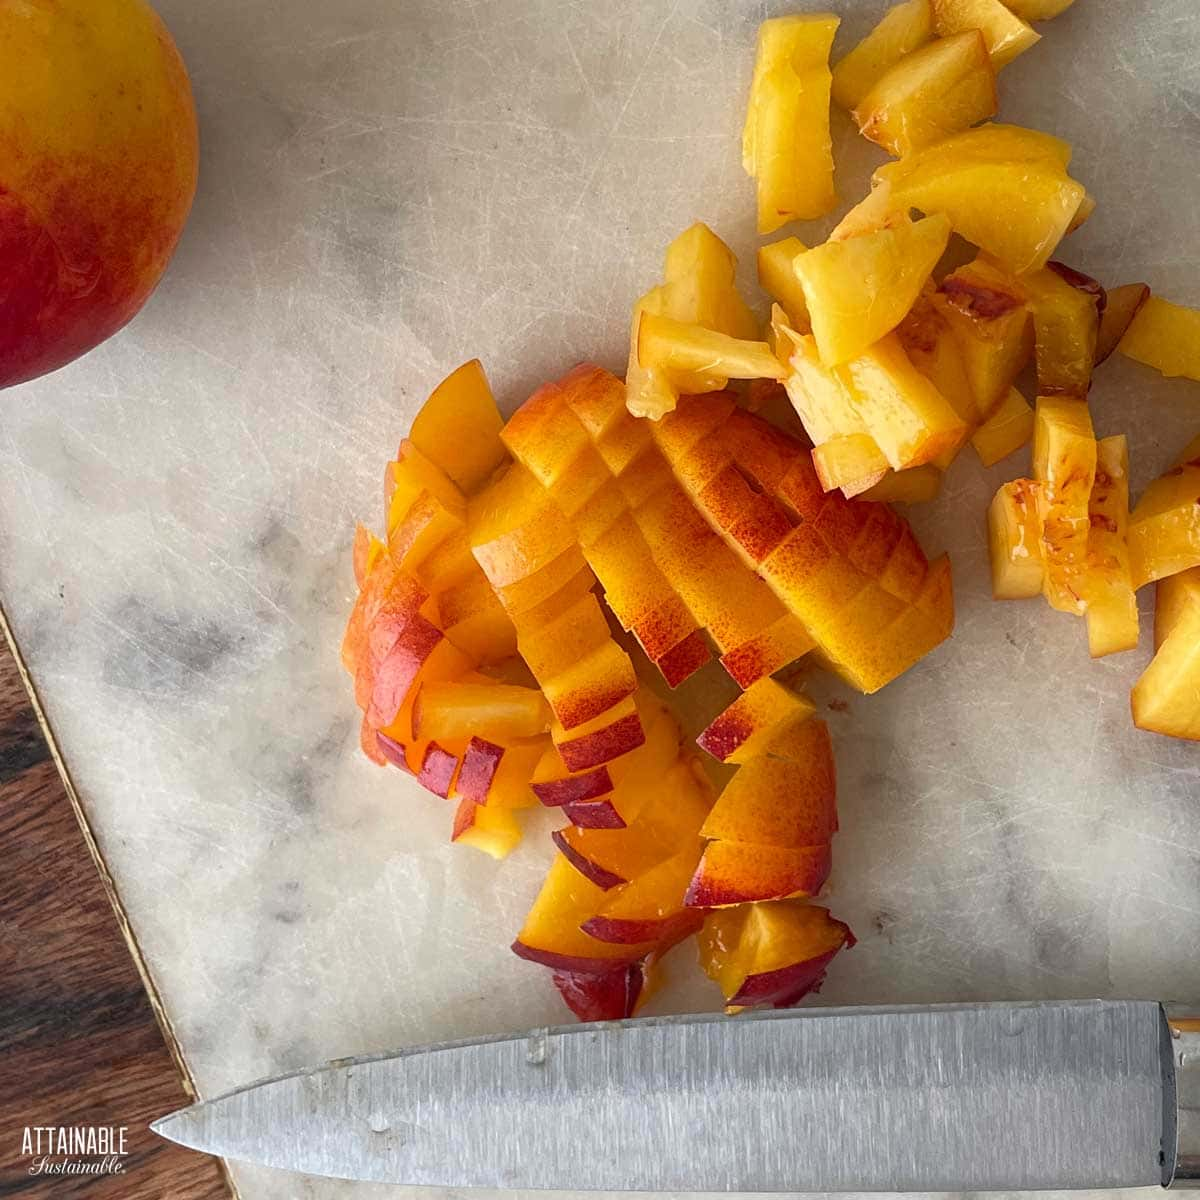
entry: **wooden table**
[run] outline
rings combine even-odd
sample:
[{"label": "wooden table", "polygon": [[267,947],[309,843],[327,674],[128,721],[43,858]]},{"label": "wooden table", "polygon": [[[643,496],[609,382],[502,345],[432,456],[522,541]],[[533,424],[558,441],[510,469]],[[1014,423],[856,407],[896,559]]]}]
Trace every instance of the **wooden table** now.
[{"label": "wooden table", "polygon": [[[148,1132],[148,1121],[190,1101],[184,1072],[167,1045],[104,879],[97,866],[14,656],[0,635],[0,1195],[28,1198],[86,1196],[91,1200],[229,1200],[231,1192],[219,1161],[176,1148]],[[121,1174],[62,1176],[30,1175],[31,1159],[21,1151],[26,1126],[125,1126],[127,1151]]]}]

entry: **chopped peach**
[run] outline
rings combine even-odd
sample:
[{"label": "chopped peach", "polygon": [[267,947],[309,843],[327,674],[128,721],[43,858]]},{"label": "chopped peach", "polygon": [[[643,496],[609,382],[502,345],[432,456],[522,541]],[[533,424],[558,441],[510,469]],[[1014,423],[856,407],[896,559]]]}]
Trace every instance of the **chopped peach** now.
[{"label": "chopped peach", "polygon": [[520,843],[522,836],[521,826],[511,810],[481,806],[469,800],[462,800],[456,811],[451,837],[452,842],[473,847],[498,860],[505,858]]},{"label": "chopped peach", "polygon": [[726,392],[712,394],[691,396],[677,409],[652,426],[651,434],[659,449],[673,462],[698,445],[711,440],[711,435],[720,430],[736,409],[734,397]]},{"label": "chopped peach", "polygon": [[1052,19],[1058,16],[1072,5],[1076,0],[1006,0],[1007,7],[1014,13],[1025,21],[1040,21]]},{"label": "chopped peach", "polygon": [[1022,394],[1015,388],[1010,388],[1000,405],[992,414],[972,435],[972,444],[983,466],[991,467],[1028,443],[1032,437],[1034,425],[1034,411]]},{"label": "chopped peach", "polygon": [[[465,586],[488,585],[472,553],[464,526],[452,531],[440,542],[414,567],[412,572],[421,584],[432,594],[440,595]],[[476,604],[475,611],[484,606]]]},{"label": "chopped peach", "polygon": [[633,665],[626,651],[610,638],[571,666],[552,676],[539,680],[554,713],[556,724],[566,730],[571,731],[608,712],[637,689],[637,680]]},{"label": "chopped peach", "polygon": [[1160,580],[1156,589],[1154,636],[1155,650],[1159,649],[1188,608],[1200,602],[1200,567],[1195,567]]},{"label": "chopped peach", "polygon": [[763,753],[746,761],[723,789],[700,831],[701,837],[798,849],[827,842],[837,830],[835,767],[828,727],[820,720],[808,720],[771,742]]},{"label": "chopped peach", "polygon": [[945,277],[933,302],[943,320],[948,324],[957,342],[971,391],[975,399],[977,421],[984,421],[1001,404],[1034,352],[1034,338],[1026,291],[1015,278],[995,265],[980,258]]},{"label": "chopped peach", "polygon": [[889,334],[839,369],[855,396],[860,415],[893,469],[900,470],[935,460],[949,448],[960,445],[967,429],[948,402],[926,377],[914,367],[895,334]]},{"label": "chopped peach", "polygon": [[1129,512],[1128,449],[1124,434],[1101,439],[1097,443],[1096,473],[1089,504],[1090,529],[1088,535],[1086,567],[1082,583],[1090,653],[1095,657],[1137,648],[1139,635],[1139,624],[1136,600],[1131,580],[1127,535]]},{"label": "chopped peach", "polygon": [[891,470],[887,459],[873,438],[864,432],[832,436],[814,447],[812,454],[814,466],[824,491],[830,491],[840,488],[848,499],[873,489]]},{"label": "chopped peach", "polygon": [[1151,662],[1132,689],[1131,702],[1134,723],[1138,728],[1178,738],[1200,740],[1200,604],[1192,603],[1185,607],[1159,646]]},{"label": "chopped peach", "polygon": [[1105,362],[1117,348],[1129,327],[1150,296],[1150,287],[1143,283],[1132,283],[1107,290],[1107,301],[1100,320],[1095,356],[1095,365]]},{"label": "chopped peach", "polygon": [[596,595],[589,591],[584,593],[554,618],[544,623],[536,623],[525,614],[518,618],[520,652],[537,680],[549,679],[573,668],[589,655],[611,641],[611,632]]},{"label": "chopped peach", "polygon": [[604,901],[605,892],[580,874],[562,855],[556,855],[540,891],[512,948],[518,956],[560,970],[602,974],[618,962],[634,962],[654,947],[652,941],[639,945],[622,945],[600,942],[584,933],[579,927],[597,912]]},{"label": "chopped peach", "polygon": [[866,197],[848,210],[830,233],[828,241],[839,241],[907,223],[911,218],[908,207],[894,195],[890,185],[882,181],[873,181],[872,189]]},{"label": "chopped peach", "polygon": [[996,114],[998,107],[995,71],[983,34],[975,28],[935,40],[905,56],[880,77],[855,107],[853,115],[863,135],[899,157],[961,131]]},{"label": "chopped peach", "polygon": [[386,553],[386,545],[359,522],[356,526],[353,545],[353,568],[356,584],[361,589],[365,580],[381,557]]},{"label": "chopped peach", "polygon": [[762,752],[762,747],[788,726],[808,719],[814,711],[813,705],[805,698],[772,679],[764,678],[755,682],[710,723],[697,739],[697,743],[712,756],[722,762],[742,763]]},{"label": "chopped peach", "polygon": [[705,372],[717,380],[716,385],[703,390],[719,390],[728,379],[783,378],[784,370],[765,342],[740,340],[703,327],[643,311],[637,331],[637,356],[642,367],[658,367],[668,372]]},{"label": "chopped peach", "polygon": [[612,709],[568,731],[556,721],[551,730],[554,742],[566,766],[572,771],[582,771],[608,762],[635,749],[645,741],[645,734],[632,695],[614,705]]},{"label": "chopped peach", "polygon": [[767,235],[793,219],[815,219],[830,211],[836,202],[829,118],[831,75],[827,61],[839,19],[827,14],[799,14],[766,21],[759,28],[758,49],[743,135],[743,165],[757,183],[759,233]]},{"label": "chopped peach", "polygon": [[792,613],[786,613],[760,633],[724,654],[719,661],[733,680],[744,689],[766,676],[797,660],[814,648],[815,643],[801,621]]},{"label": "chopped peach", "polygon": [[936,290],[931,285],[916,300],[904,319],[897,327],[896,334],[914,367],[930,381],[946,400],[965,427],[977,424],[983,416],[968,372],[966,358],[950,321],[939,306]]},{"label": "chopped peach", "polygon": [[536,479],[521,466],[516,464],[471,500],[468,510],[468,530],[473,553],[493,586],[504,587],[530,576],[573,547],[574,539],[570,525]]},{"label": "chopped peach", "polygon": [[610,372],[585,362],[569,372],[557,382],[564,399],[575,417],[583,427],[594,444],[611,434],[628,415],[625,406],[626,393],[622,380]]},{"label": "chopped peach", "polygon": [[857,495],[857,500],[881,503],[921,503],[933,500],[939,495],[944,477],[942,471],[931,463],[897,472],[890,471],[868,489]]},{"label": "chopped peach", "polygon": [[492,664],[507,659],[517,652],[516,633],[511,619],[498,603],[482,608],[464,617],[456,623],[446,625],[445,636],[450,642],[472,660],[481,664]]},{"label": "chopped peach", "polygon": [[755,317],[738,292],[735,285],[736,259],[727,245],[705,223],[697,222],[672,241],[664,256],[664,282],[670,294],[670,314],[735,338],[750,339],[756,336],[758,325]]},{"label": "chopped peach", "polygon": [[451,739],[476,735],[499,739],[534,737],[549,730],[550,712],[542,693],[534,689],[491,683],[457,682],[442,681],[423,684],[416,695],[412,715],[414,735],[419,739]]},{"label": "chopped peach", "polygon": [[1029,298],[1036,340],[1036,363],[1039,393],[1043,395],[1062,394],[1085,397],[1090,387],[1092,370],[1096,356],[1097,336],[1106,294],[1097,282],[1057,263],[1051,263],[1047,267],[1024,276],[1021,282]]},{"label": "chopped peach", "polygon": [[635,1015],[647,994],[647,961],[640,961],[617,967],[605,972],[581,972],[554,970],[552,980],[564,1003],[580,1021],[589,1022],[626,1019]]},{"label": "chopped peach", "polygon": [[523,618],[523,623],[537,625],[551,618],[548,614],[572,603],[581,595],[592,588],[596,581],[577,545],[572,544],[533,573],[494,589],[505,609],[514,619]]},{"label": "chopped peach", "polygon": [[776,1008],[791,1007],[812,991],[818,991],[830,961],[841,949],[854,946],[855,939],[847,925],[832,918],[827,909],[795,901],[756,903],[709,913],[699,938],[700,965],[720,987],[730,1012],[766,1003]]},{"label": "chopped peach", "polygon": [[1039,485],[1031,480],[1018,479],[1002,485],[994,496],[988,512],[989,549],[991,566],[993,598],[998,600],[1030,598],[1043,593],[1045,569],[1041,540]]},{"label": "chopped peach", "polygon": [[1042,485],[1038,492],[1045,570],[1044,593],[1052,608],[1082,615],[1085,605],[1079,589],[1079,575],[1085,563],[1090,525],[1088,506],[1096,474],[1096,444],[1087,402],[1073,397],[1042,397],[1037,402],[1033,448],[1033,471],[1035,480]]},{"label": "chopped peach", "polygon": [[714,655],[702,631],[697,629],[661,655],[652,659],[668,686],[673,689],[677,687],[708,663]]},{"label": "chopped peach", "polygon": [[1200,381],[1200,310],[1171,303],[1157,296],[1151,296],[1146,299],[1119,343],[1118,348],[1122,354],[1157,370],[1166,377],[1185,377]]},{"label": "chopped peach", "polygon": [[511,416],[500,433],[507,451],[524,466],[547,490],[570,476],[573,463],[582,453],[592,449],[588,433],[568,404],[559,383],[542,384]]},{"label": "chopped peach", "polygon": [[1133,586],[1135,590],[1148,583],[1200,565],[1200,437],[1196,437],[1185,449],[1177,464],[1147,487],[1131,514],[1128,538]]},{"label": "chopped peach", "polygon": [[722,532],[726,540],[748,566],[755,567],[782,541],[797,523],[785,507],[774,497],[762,493],[753,487],[736,465],[731,462],[714,476],[695,496],[696,503],[714,527]]},{"label": "chopped peach", "polygon": [[677,936],[681,926],[693,931],[700,927],[702,916],[685,910],[684,897],[697,866],[701,851],[701,839],[693,837],[685,847],[670,857],[661,861],[616,891],[603,902],[596,915],[584,922],[581,929],[589,935],[607,943],[634,944]]},{"label": "chopped peach", "polygon": [[757,254],[757,267],[759,283],[768,294],[784,308],[790,325],[796,330],[807,331],[810,327],[805,293],[794,270],[794,259],[808,248],[797,237],[789,237],[776,242],[760,247]]},{"label": "chopped peach", "polygon": [[410,440],[426,457],[441,467],[460,489],[469,494],[481,487],[507,457],[499,436],[502,422],[481,364],[476,359],[462,365],[438,385],[415,418],[410,433]]},{"label": "chopped peach", "polygon": [[983,35],[994,66],[997,71],[1040,40],[1040,35],[1000,0],[932,0],[935,29],[938,35],[944,37],[966,30],[979,30]]},{"label": "chopped peach", "polygon": [[933,21],[930,0],[904,0],[891,7],[875,27],[845,56],[834,66],[832,73],[832,97],[846,111],[854,110],[878,80],[894,65],[930,40],[933,35]]},{"label": "chopped peach", "polygon": [[1068,176],[1049,139],[1025,130],[997,135],[994,130],[1010,131],[1015,127],[985,125],[943,140],[878,170],[875,178],[890,185],[896,201],[929,213],[942,213],[949,217],[955,232],[998,259],[1008,270],[1018,274],[1044,266],[1067,231],[1085,194],[1083,186]]},{"label": "chopped peach", "polygon": [[790,372],[785,381],[788,397],[814,445],[821,445],[837,437],[859,434],[872,437],[865,420],[858,407],[857,398],[844,374],[822,365],[814,338],[809,335],[800,335],[792,341],[788,364]]},{"label": "chopped peach", "polygon": [[621,828],[583,828],[568,826],[553,833],[552,838],[559,851],[588,879],[604,890],[616,888],[651,869],[671,855],[671,847],[652,838],[635,836],[635,827],[628,825]]},{"label": "chopped peach", "polygon": [[420,766],[417,776],[418,783],[427,790],[443,798],[448,798],[451,794],[461,763],[460,755],[434,741],[429,741],[422,754]]},{"label": "chopped peach", "polygon": [[465,654],[444,638],[436,627],[418,616],[405,627],[374,673],[367,713],[368,718],[379,728],[389,727],[397,721],[420,683],[428,679],[457,678],[475,665]]},{"label": "chopped peach", "polygon": [[829,242],[797,255],[793,265],[805,294],[814,336],[823,363],[831,367],[857,357],[899,324],[914,303],[946,247],[950,232],[950,220],[940,215],[836,242]]},{"label": "chopped peach", "polygon": [[689,907],[714,908],[760,900],[782,899],[817,895],[827,879],[831,868],[831,851],[828,843],[798,849],[784,848],[732,841],[718,840],[707,844],[687,890],[685,902]]},{"label": "chopped peach", "polygon": [[531,789],[542,804],[548,807],[560,807],[571,802],[580,803],[596,799],[611,792],[615,785],[607,766],[602,765],[576,773],[571,772],[566,766],[556,746],[552,744],[543,753],[531,777]]}]

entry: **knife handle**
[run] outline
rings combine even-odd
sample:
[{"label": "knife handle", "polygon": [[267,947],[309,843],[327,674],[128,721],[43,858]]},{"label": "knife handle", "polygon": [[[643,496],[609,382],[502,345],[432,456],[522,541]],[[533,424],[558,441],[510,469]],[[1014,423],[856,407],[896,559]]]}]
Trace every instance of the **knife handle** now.
[{"label": "knife handle", "polygon": [[[1195,1009],[1177,1005],[1164,1005],[1168,1041],[1163,1050],[1173,1071],[1175,1084],[1175,1101],[1172,1115],[1170,1097],[1166,1097],[1167,1121],[1164,1161],[1164,1185],[1172,1188],[1187,1189],[1200,1189],[1200,1016]],[[1170,1149],[1174,1144],[1173,1163]]]}]

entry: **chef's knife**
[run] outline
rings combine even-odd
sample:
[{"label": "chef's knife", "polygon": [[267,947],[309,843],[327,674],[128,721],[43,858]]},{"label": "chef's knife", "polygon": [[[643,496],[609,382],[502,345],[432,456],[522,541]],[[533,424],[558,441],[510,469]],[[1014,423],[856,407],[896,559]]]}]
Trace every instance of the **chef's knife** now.
[{"label": "chef's knife", "polygon": [[1094,1001],[807,1010],[725,1017],[677,1017],[544,1029],[519,1037],[498,1037],[420,1047],[385,1056],[351,1059],[266,1081],[172,1114],[153,1124],[155,1131],[183,1145],[230,1158],[343,1179],[463,1187],[692,1191],[953,1191],[1200,1185],[1200,1023],[1153,1002]]}]

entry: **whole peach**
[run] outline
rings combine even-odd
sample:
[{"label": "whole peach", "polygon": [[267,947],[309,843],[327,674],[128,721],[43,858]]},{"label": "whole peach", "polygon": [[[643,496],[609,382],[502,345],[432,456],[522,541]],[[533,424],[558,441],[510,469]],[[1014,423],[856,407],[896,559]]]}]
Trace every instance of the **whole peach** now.
[{"label": "whole peach", "polygon": [[195,191],[198,157],[196,117],[188,75],[174,43],[158,16],[141,0],[0,0],[0,388],[24,381],[63,366],[113,334],[139,311],[161,276],[182,232]]}]

